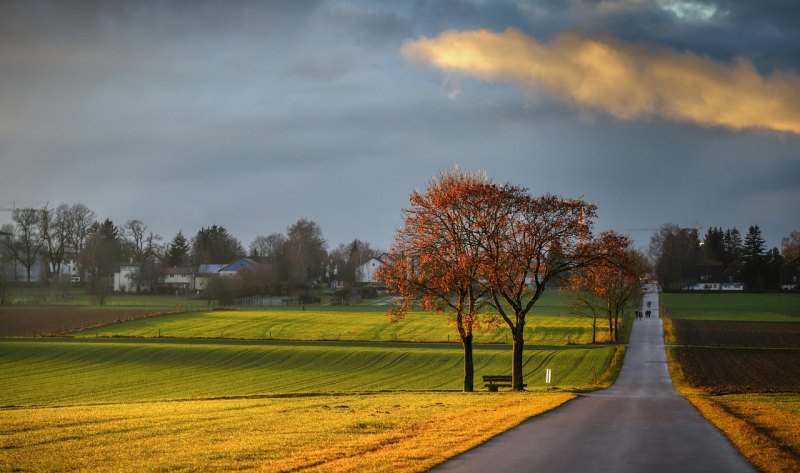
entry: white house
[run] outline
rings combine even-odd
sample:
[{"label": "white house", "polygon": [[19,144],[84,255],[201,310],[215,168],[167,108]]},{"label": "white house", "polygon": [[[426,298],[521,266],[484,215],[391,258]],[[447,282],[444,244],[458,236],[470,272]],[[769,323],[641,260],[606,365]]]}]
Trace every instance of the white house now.
[{"label": "white house", "polygon": [[380,267],[384,265],[387,256],[385,253],[375,257],[371,258],[367,261],[359,266],[356,270],[355,279],[356,277],[356,283],[362,285],[378,285],[382,283],[376,278],[376,273]]},{"label": "white house", "polygon": [[177,291],[188,290],[194,289],[195,285],[195,278],[194,271],[189,267],[170,267],[163,270],[163,279],[162,284],[164,288]]},{"label": "white house", "polygon": [[113,274],[113,290],[116,292],[128,292],[130,293],[137,292],[137,286],[135,282],[136,277],[141,270],[141,265],[137,263],[132,263],[128,264],[121,264],[118,271]]}]

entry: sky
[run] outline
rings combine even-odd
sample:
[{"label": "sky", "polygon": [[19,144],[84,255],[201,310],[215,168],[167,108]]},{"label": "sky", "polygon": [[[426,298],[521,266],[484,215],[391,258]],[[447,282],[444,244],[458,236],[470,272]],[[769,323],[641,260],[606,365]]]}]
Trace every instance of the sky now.
[{"label": "sky", "polygon": [[[795,0],[753,1],[748,0],[384,1],[224,1],[75,1],[0,1],[0,207],[80,202],[117,224],[137,218],[169,242],[180,229],[187,237],[212,224],[223,225],[247,247],[256,236],[282,232],[302,217],[318,223],[331,249],[356,238],[388,250],[412,191],[423,189],[435,175],[454,166],[487,172],[495,180],[527,187],[533,195],[549,193],[588,200],[598,206],[597,230],[617,229],[645,247],[654,229],[669,221],[685,227],[760,228],[770,249],[800,225],[800,5]],[[0,224],[10,221],[10,212],[0,212]]]}]

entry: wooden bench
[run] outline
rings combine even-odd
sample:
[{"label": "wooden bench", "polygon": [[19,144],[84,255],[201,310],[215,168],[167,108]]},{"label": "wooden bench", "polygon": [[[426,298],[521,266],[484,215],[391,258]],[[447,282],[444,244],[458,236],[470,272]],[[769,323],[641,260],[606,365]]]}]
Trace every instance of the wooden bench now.
[{"label": "wooden bench", "polygon": [[[490,392],[498,392],[499,387],[512,387],[512,375],[484,375],[483,378],[485,385]],[[526,387],[527,385],[526,383],[521,386]]]}]

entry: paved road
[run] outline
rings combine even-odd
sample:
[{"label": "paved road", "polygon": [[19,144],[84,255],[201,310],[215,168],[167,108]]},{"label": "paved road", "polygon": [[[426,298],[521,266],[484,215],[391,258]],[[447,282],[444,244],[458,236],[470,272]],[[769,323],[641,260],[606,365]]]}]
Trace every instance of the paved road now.
[{"label": "paved road", "polygon": [[673,387],[669,376],[662,334],[663,330],[658,314],[658,292],[650,287],[644,298],[643,310],[647,310],[649,300],[652,316],[635,322],[626,358],[617,381],[611,388],[580,397],[553,411],[530,420],[476,448],[449,461],[432,470],[436,472],[637,472],[685,473],[690,472],[755,472],[719,431],[706,421]]}]

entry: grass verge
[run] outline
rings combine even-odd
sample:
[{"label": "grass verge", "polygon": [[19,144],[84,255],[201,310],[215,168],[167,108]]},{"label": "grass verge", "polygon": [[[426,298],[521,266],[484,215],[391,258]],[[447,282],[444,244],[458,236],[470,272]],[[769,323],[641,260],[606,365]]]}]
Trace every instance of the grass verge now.
[{"label": "grass verge", "polygon": [[[713,395],[707,393],[700,388],[690,386],[677,357],[677,348],[667,347],[667,357],[670,374],[676,389],[694,405],[702,415],[727,436],[731,442],[748,461],[761,471],[767,473],[779,473],[791,471],[800,471],[800,394],[753,394]],[[665,319],[664,330],[666,343],[674,343],[675,335],[672,323]]]},{"label": "grass verge", "polygon": [[306,471],[375,471],[412,472],[423,471],[477,445],[533,416],[552,409],[574,397],[567,393],[417,393],[348,394],[244,399],[211,400],[11,409],[0,409],[0,471],[61,471],[82,470],[105,471],[227,471],[240,470],[277,472]]}]

